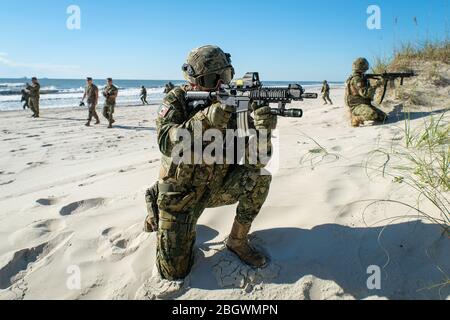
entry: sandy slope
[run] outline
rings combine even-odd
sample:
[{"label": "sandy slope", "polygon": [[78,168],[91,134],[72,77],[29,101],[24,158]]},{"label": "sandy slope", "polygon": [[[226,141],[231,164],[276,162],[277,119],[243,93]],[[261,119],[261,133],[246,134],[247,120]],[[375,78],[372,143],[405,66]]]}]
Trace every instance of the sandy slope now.
[{"label": "sandy slope", "polygon": [[[384,219],[410,213],[401,206],[381,204],[371,207],[363,217],[362,211],[367,204],[358,201],[370,199],[397,199],[414,204],[416,197],[411,191],[389,179],[372,174],[369,179],[362,165],[374,147],[401,134],[402,123],[394,116],[389,124],[355,129],[350,127],[343,108],[343,89],[335,89],[332,94],[337,106],[323,106],[321,101],[301,103],[306,113],[303,119],[281,119],[278,136],[280,143],[280,170],[275,174],[270,196],[254,226],[253,244],[264,249],[271,259],[269,266],[262,270],[253,270],[243,265],[222,246],[232,224],[234,207],[207,210],[200,221],[196,263],[191,275],[180,289],[154,277],[155,235],[143,234],[142,229],[145,207],[143,196],[146,187],[155,181],[159,168],[159,152],[156,145],[154,122],[157,106],[117,108],[117,128],[107,131],[104,125],[87,129],[83,127],[86,111],[78,109],[62,110],[44,110],[42,119],[32,120],[22,112],[5,112],[0,114],[1,137],[0,182],[0,299],[116,299],[155,298],[294,299],[362,299],[372,297],[403,298],[447,298],[450,294],[450,288],[426,288],[444,281],[450,270],[450,240],[441,235],[440,227],[414,219],[399,219],[388,222]],[[367,267],[378,264],[382,271],[381,290],[368,290],[367,285]],[[81,271],[81,289],[72,290],[67,286],[74,268]],[[416,113],[414,123],[419,124],[428,113]],[[322,159],[317,144],[331,153]],[[432,213],[432,208],[423,204]]]}]

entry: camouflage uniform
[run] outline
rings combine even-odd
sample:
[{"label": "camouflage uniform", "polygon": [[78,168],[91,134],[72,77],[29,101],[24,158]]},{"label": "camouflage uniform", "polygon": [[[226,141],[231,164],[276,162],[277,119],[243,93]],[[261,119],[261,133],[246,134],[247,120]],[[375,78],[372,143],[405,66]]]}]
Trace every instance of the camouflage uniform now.
[{"label": "camouflage uniform", "polygon": [[372,101],[374,97],[379,84],[375,86],[371,86],[369,80],[365,78],[364,73],[368,70],[369,66],[367,60],[363,58],[360,58],[355,61],[353,68],[353,73],[346,82],[346,98],[345,96],[346,103],[349,108],[352,118],[352,126],[358,126],[366,121],[377,121],[382,122],[387,119],[387,115],[382,111],[372,105]]},{"label": "camouflage uniform", "polygon": [[25,110],[26,108],[30,108],[29,103],[29,95],[27,91],[25,90],[21,90],[22,97],[21,98],[21,102],[25,103],[23,105],[23,109]]},{"label": "camouflage uniform", "polygon": [[[184,75],[190,85],[175,88],[165,97],[158,113],[157,122],[158,144],[163,156],[159,180],[146,194],[147,208],[150,215],[145,224],[152,230],[158,230],[157,267],[162,277],[169,280],[184,279],[189,273],[193,263],[193,249],[196,239],[196,224],[205,209],[237,204],[236,218],[226,246],[246,263],[259,268],[265,264],[266,258],[250,246],[247,237],[252,223],[260,211],[268,195],[272,177],[260,174],[264,164],[258,163],[254,165],[222,164],[196,164],[176,163],[172,157],[172,151],[178,142],[176,135],[178,130],[184,129],[193,134],[194,127],[198,127],[204,132],[209,129],[222,129],[225,135],[225,129],[237,129],[236,117],[230,113],[224,117],[225,121],[220,120],[220,110],[228,107],[216,103],[201,111],[192,110],[184,97],[187,90],[196,90],[197,85],[212,91],[221,79],[225,83],[229,83],[235,74],[231,64],[230,55],[224,53],[219,47],[205,46],[192,51],[188,58],[188,63],[183,66]],[[254,121],[249,115],[249,124],[251,128],[270,130],[266,146],[262,146],[270,156],[272,147],[270,139],[272,129],[276,128],[276,118],[270,114],[270,107],[261,112],[262,108],[254,111]],[[216,84],[206,85],[214,80]],[[264,131],[258,131],[260,135]],[[151,227],[156,224],[157,228]]]},{"label": "camouflage uniform", "polygon": [[[158,268],[163,277],[170,280],[180,279],[186,277],[190,271],[193,260],[193,248],[196,237],[196,223],[205,209],[237,204],[236,220],[244,225],[250,225],[258,214],[268,195],[272,177],[261,175],[261,166],[255,165],[208,165],[204,164],[196,165],[174,164],[171,158],[171,152],[174,145],[170,137],[177,128],[185,128],[192,132],[194,121],[201,121],[204,130],[209,129],[202,112],[191,114],[184,98],[186,88],[176,88],[167,95],[161,108],[157,120],[158,138],[159,146],[163,154],[159,185],[158,205],[159,209],[159,223],[157,261]],[[228,128],[237,129],[236,121],[232,120]]]},{"label": "camouflage uniform", "polygon": [[39,108],[40,92],[40,83],[36,82],[29,85],[28,85],[26,89],[28,90],[29,96],[29,106],[33,113],[33,117],[39,117],[39,112],[40,112]]},{"label": "camouflage uniform", "polygon": [[330,88],[327,82],[325,81],[322,88],[321,93],[322,91],[322,97],[326,104],[331,103],[329,104],[333,105],[333,103],[330,97]]},{"label": "camouflage uniform", "polygon": [[94,84],[86,85],[85,92],[87,99],[89,113],[88,117],[88,121],[87,125],[89,125],[92,120],[93,116],[95,119],[97,124],[100,123],[99,117],[97,113],[96,108],[98,101],[98,87]]},{"label": "camouflage uniform", "polygon": [[115,110],[117,94],[118,94],[118,88],[112,84],[110,86],[109,84],[104,88],[103,93],[104,97],[106,98],[105,103],[103,110],[103,115],[109,122],[109,128],[111,128],[113,123],[115,122],[113,115]]},{"label": "camouflage uniform", "polygon": [[168,94],[169,92],[175,88],[175,87],[170,81],[169,83],[165,85],[165,87],[164,94]]},{"label": "camouflage uniform", "polygon": [[145,87],[142,87],[141,90],[141,95],[140,93],[142,103],[144,104],[142,105],[150,104],[147,101],[147,95],[148,95],[147,91]]}]

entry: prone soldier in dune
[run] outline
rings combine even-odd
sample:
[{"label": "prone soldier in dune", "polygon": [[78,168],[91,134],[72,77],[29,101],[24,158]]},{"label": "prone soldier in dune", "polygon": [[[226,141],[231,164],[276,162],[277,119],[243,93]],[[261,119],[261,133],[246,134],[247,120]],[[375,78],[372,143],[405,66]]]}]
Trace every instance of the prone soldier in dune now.
[{"label": "prone soldier in dune", "polygon": [[31,85],[27,84],[26,91],[29,96],[29,106],[31,110],[33,113],[32,117],[35,118],[39,118],[40,112],[39,102],[40,98],[40,85],[36,77],[32,77],[32,83]]},{"label": "prone soldier in dune", "polygon": [[108,78],[106,87],[103,90],[103,95],[105,98],[105,102],[103,110],[103,116],[107,119],[109,123],[108,128],[112,128],[112,126],[115,122],[113,116],[115,109],[116,103],[116,99],[118,95],[118,89],[113,83],[113,82],[112,78]]},{"label": "prone soldier in dune", "polygon": [[93,83],[93,79],[89,77],[88,77],[86,81],[87,81],[87,86],[86,84],[85,92],[82,99],[82,103],[80,105],[84,104],[84,100],[87,98],[88,107],[89,113],[88,117],[88,121],[85,125],[89,127],[93,117],[96,121],[95,125],[96,124],[100,124],[100,120],[98,115],[96,111],[96,109],[98,102],[99,94],[99,90],[97,86]]}]

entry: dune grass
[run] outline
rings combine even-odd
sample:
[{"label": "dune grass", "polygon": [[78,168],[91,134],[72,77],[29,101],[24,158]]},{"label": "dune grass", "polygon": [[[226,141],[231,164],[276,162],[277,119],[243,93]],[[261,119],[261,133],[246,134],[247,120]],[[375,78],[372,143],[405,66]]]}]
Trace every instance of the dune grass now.
[{"label": "dune grass", "polygon": [[442,41],[425,41],[415,45],[411,43],[403,44],[400,48],[395,51],[393,59],[391,66],[396,67],[410,66],[409,65],[411,61],[417,61],[440,62],[447,64],[450,64],[450,40],[444,40]]},{"label": "dune grass", "polygon": [[[437,115],[431,115],[420,127],[412,128],[409,113],[406,111],[403,132],[402,144],[394,138],[389,148],[378,148],[372,152],[366,164],[366,170],[373,170],[380,173],[385,177],[391,177],[395,183],[406,185],[412,189],[417,195],[417,200],[414,205],[388,200],[374,200],[374,202],[391,202],[401,204],[416,211],[419,216],[441,226],[445,234],[450,237],[450,202],[449,198],[450,190],[450,116],[448,112]],[[424,201],[434,207],[439,216],[423,211]]]},{"label": "dune grass", "polygon": [[429,62],[450,64],[450,40],[446,39],[447,40],[435,41],[424,41],[416,44],[410,43],[405,43],[396,48],[392,57],[376,57],[372,68],[373,73],[378,73],[386,71],[410,71],[413,66],[413,63],[420,61],[425,61]]}]

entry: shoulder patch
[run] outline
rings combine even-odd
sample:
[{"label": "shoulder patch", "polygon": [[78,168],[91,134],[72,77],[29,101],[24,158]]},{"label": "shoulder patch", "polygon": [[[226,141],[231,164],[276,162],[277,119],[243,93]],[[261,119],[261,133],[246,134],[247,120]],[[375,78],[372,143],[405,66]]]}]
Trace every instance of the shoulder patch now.
[{"label": "shoulder patch", "polygon": [[171,108],[172,107],[165,105],[167,104],[162,104],[159,110],[159,115],[161,118],[165,118],[169,112]]}]

